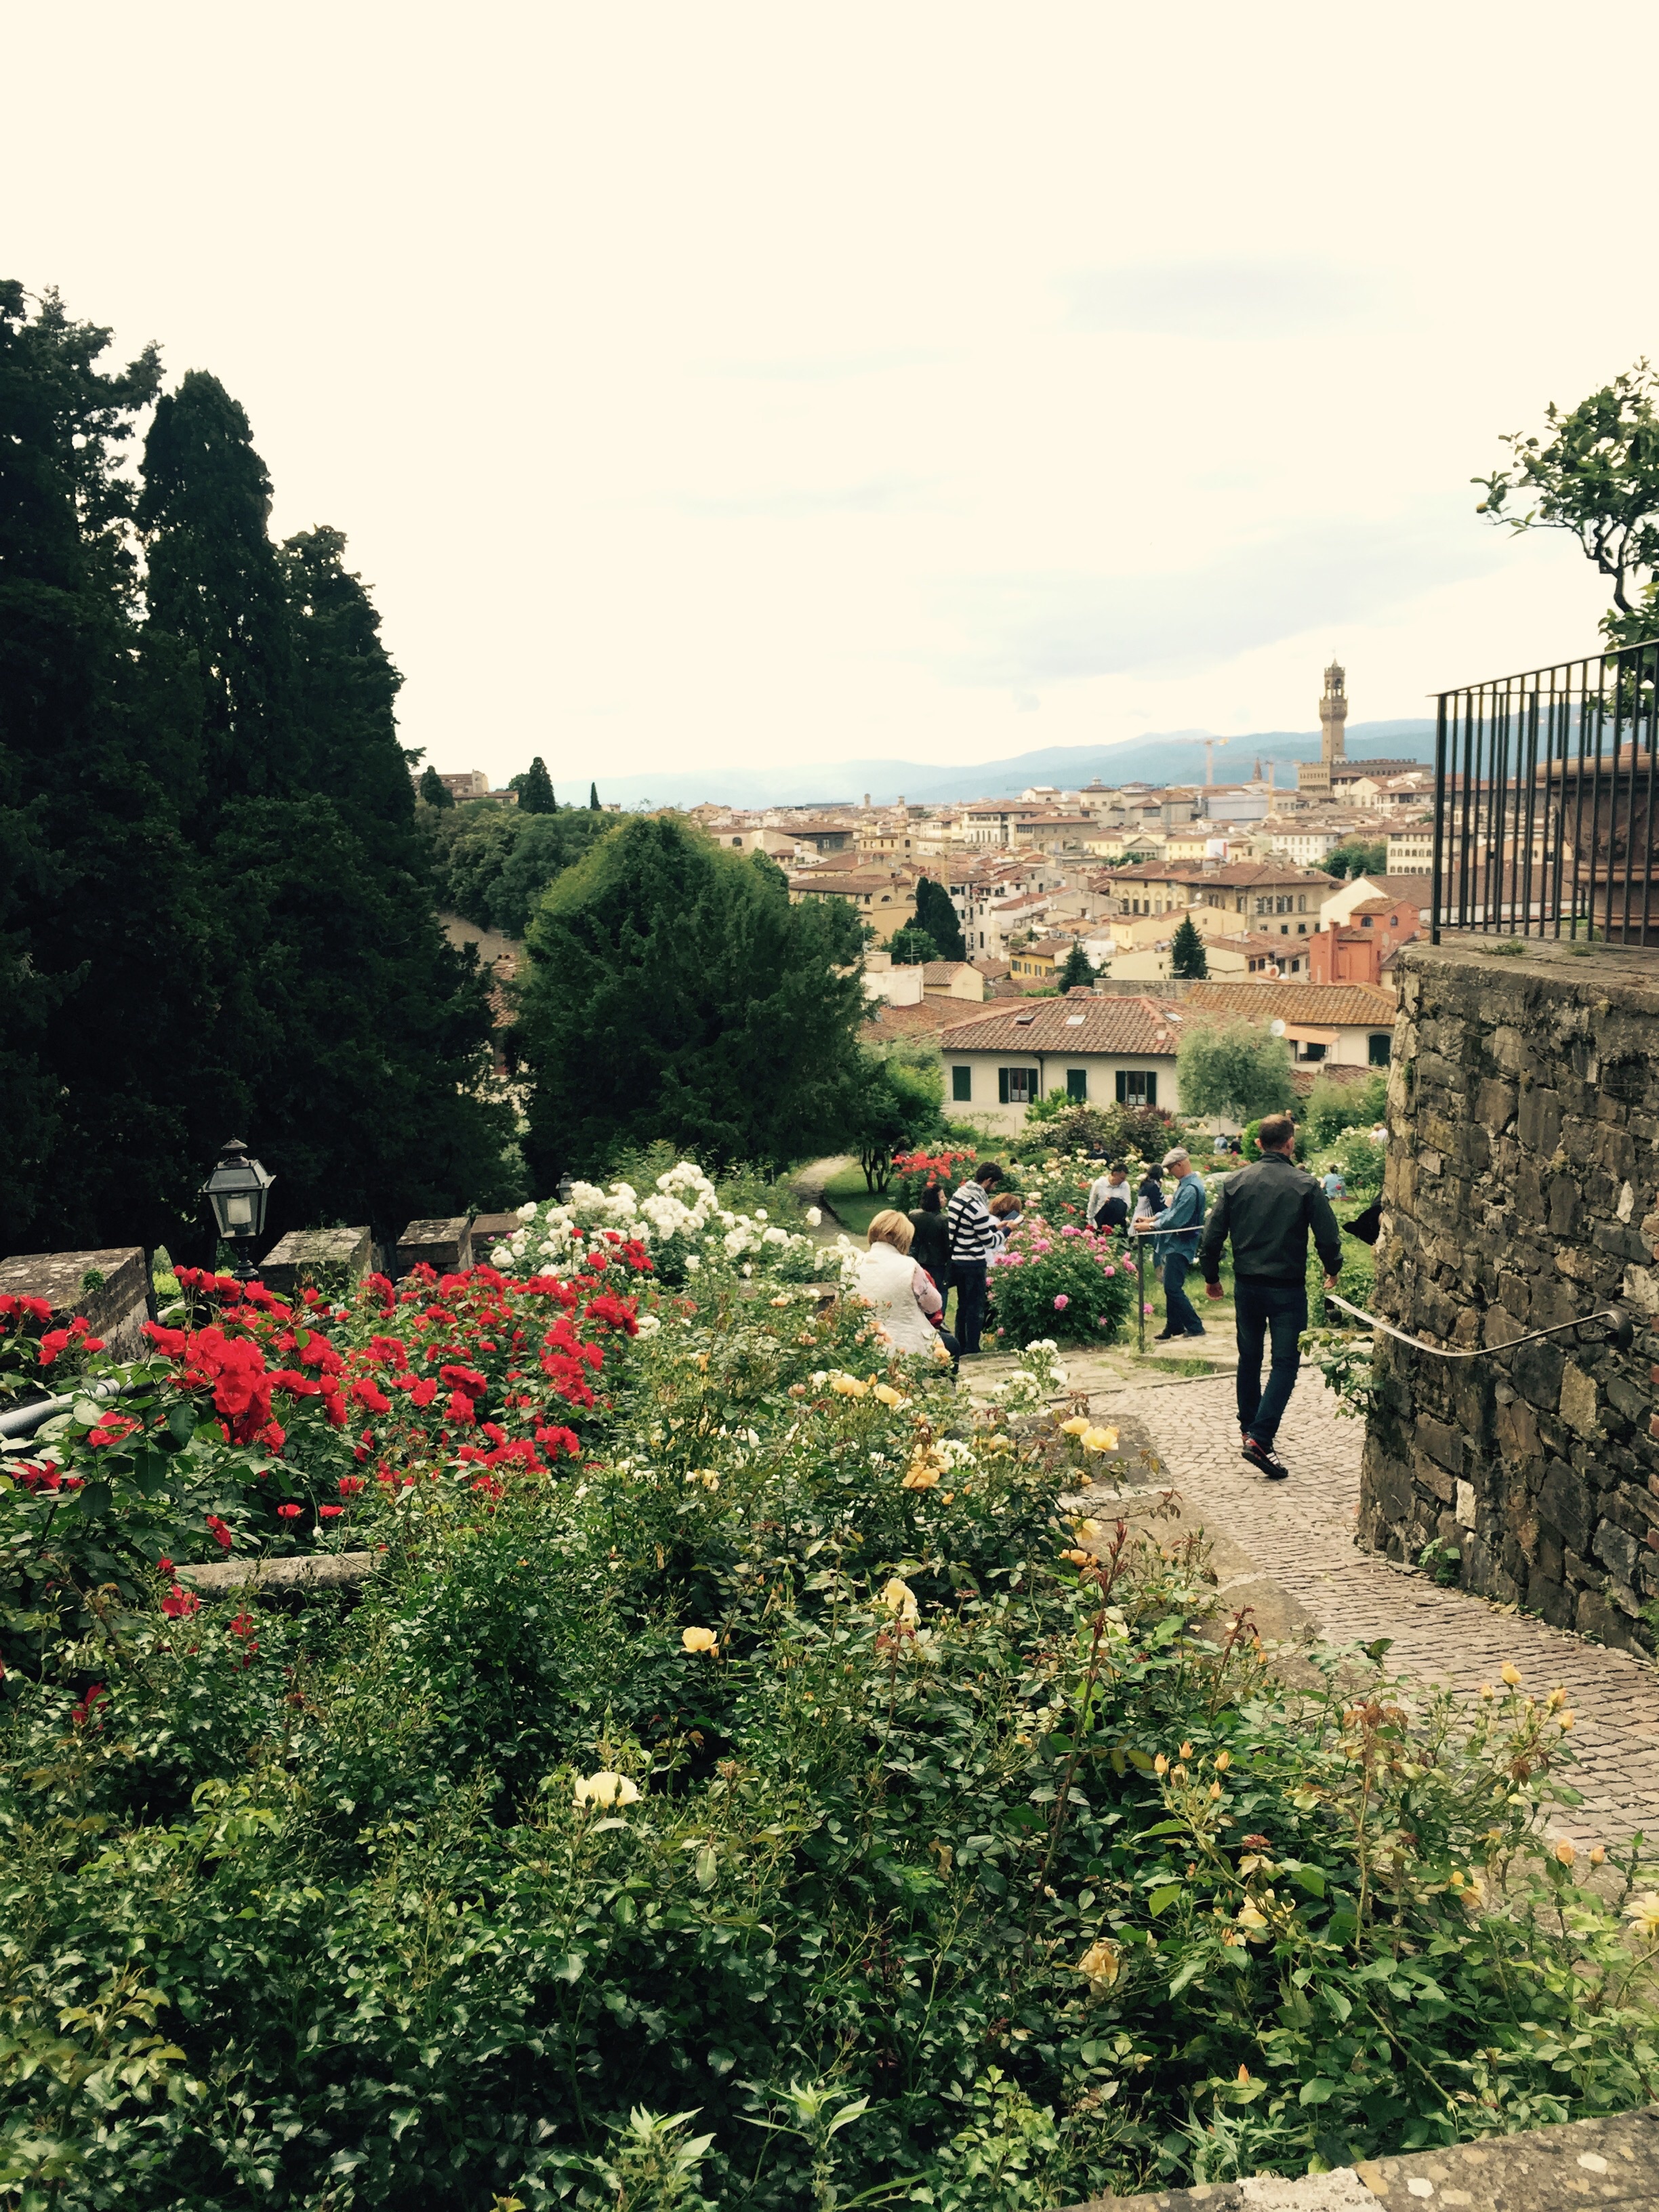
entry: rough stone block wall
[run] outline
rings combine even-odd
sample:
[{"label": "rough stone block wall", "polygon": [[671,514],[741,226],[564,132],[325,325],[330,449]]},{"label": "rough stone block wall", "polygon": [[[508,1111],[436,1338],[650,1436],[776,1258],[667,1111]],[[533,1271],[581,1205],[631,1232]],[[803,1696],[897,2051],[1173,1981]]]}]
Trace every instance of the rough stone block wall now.
[{"label": "rough stone block wall", "polygon": [[[1653,1649],[1656,1635],[1642,1613],[1659,1595],[1659,1447],[1653,1411],[1659,1342],[1659,955],[1632,948],[1534,945],[1506,957],[1465,943],[1406,953],[1390,1093],[1383,1235],[1377,1249],[1377,1313],[1437,1345],[1493,1347],[1489,1358],[1445,1362],[1379,1337],[1379,1399],[1369,1421],[1363,1466],[1359,1540],[1396,1559],[1415,1560],[1431,1539],[1460,1555],[1462,1585],[1627,1649]],[[1513,1339],[1620,1304],[1638,1323],[1632,1348],[1620,1351],[1595,1328],[1504,1351]]]}]

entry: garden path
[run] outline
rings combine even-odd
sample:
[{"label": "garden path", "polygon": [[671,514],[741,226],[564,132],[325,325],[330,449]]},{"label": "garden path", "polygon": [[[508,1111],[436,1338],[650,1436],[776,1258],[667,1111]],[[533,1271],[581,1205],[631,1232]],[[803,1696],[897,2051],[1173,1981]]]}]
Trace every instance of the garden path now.
[{"label": "garden path", "polygon": [[1073,1362],[1074,1384],[1091,1389],[1093,1413],[1144,1431],[1191,1511],[1230,1540],[1229,1585],[1247,1581],[1252,1570],[1282,1590],[1322,1638],[1339,1644],[1389,1638],[1389,1666],[1468,1696],[1512,1661],[1529,1690],[1565,1686],[1576,1718],[1573,1783],[1585,1802],[1552,1822],[1552,1831],[1591,1842],[1626,1838],[1638,1829],[1659,1841],[1659,1673],[1649,1663],[1553,1628],[1532,1615],[1509,1611],[1355,1547],[1362,1424],[1338,1415],[1338,1402],[1319,1377],[1304,1370],[1279,1440],[1293,1476],[1285,1484],[1266,1485],[1239,1458],[1230,1376],[1182,1382],[1095,1377],[1088,1358]]}]

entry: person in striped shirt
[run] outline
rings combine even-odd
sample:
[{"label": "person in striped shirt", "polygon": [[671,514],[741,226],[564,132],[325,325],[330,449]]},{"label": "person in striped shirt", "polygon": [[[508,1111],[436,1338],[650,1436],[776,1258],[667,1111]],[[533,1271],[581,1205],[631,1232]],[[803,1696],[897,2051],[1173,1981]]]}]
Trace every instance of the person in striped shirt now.
[{"label": "person in striped shirt", "polygon": [[958,1188],[951,1201],[947,1216],[951,1243],[951,1279],[957,1294],[956,1333],[962,1356],[978,1355],[987,1298],[988,1262],[1000,1241],[985,1194],[1002,1180],[1002,1169],[994,1163],[986,1163]]}]

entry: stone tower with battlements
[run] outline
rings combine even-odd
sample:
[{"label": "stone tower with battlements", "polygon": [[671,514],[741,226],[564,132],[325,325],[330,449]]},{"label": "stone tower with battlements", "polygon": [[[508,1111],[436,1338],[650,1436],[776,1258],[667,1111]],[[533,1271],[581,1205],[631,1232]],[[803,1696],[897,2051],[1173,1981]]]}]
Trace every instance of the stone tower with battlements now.
[{"label": "stone tower with battlements", "polygon": [[1345,727],[1348,708],[1344,668],[1334,661],[1325,670],[1325,687],[1319,708],[1322,728],[1322,757],[1320,762],[1299,764],[1297,773],[1297,793],[1303,803],[1328,801],[1332,795],[1334,767],[1346,759]]}]

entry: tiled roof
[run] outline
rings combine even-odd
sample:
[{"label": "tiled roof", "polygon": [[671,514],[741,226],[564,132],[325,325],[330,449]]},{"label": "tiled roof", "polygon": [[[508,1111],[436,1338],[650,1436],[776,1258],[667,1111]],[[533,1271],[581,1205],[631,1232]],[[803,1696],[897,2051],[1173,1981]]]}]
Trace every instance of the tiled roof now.
[{"label": "tiled roof", "polygon": [[1028,1001],[1025,1012],[998,1012],[943,1030],[941,1049],[1007,1052],[1101,1054],[1138,1058],[1174,1055],[1180,1030],[1180,1015],[1150,998],[1123,996]]},{"label": "tiled roof", "polygon": [[939,960],[924,963],[924,987],[930,985],[941,986],[949,984],[962,972],[971,968],[973,964],[966,961]]},{"label": "tiled roof", "polygon": [[1188,1012],[1216,1014],[1224,1018],[1245,1018],[1264,1021],[1281,1018],[1289,1022],[1339,1026],[1391,1027],[1395,1013],[1395,994],[1364,985],[1260,981],[1249,982],[1195,982],[1182,1002]]},{"label": "tiled roof", "polygon": [[948,1027],[970,1029],[976,1020],[986,1018],[984,1011],[959,1000],[934,997],[914,1005],[891,1006],[879,1000],[871,1004],[865,1027],[878,1039],[915,1034],[936,1035]]}]

